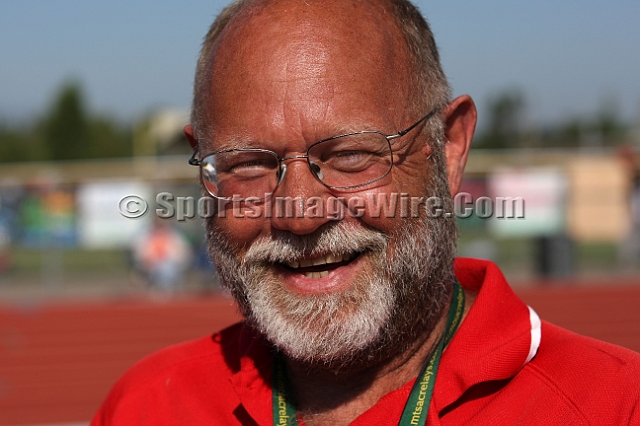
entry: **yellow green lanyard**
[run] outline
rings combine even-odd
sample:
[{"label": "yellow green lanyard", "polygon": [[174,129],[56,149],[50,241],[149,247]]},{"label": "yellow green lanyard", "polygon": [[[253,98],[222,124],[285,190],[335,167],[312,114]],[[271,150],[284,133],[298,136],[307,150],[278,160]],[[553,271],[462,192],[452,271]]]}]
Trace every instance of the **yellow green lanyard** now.
[{"label": "yellow green lanyard", "polygon": [[[445,346],[449,343],[461,322],[465,301],[464,292],[456,280],[454,288],[454,297],[449,309],[445,334],[440,340],[434,352],[415,382],[403,411],[399,424],[400,426],[411,425],[425,426],[427,415],[435,384],[435,378],[439,365],[441,356]],[[273,420],[275,425],[298,426],[296,409],[286,396],[291,394],[291,389],[286,379],[284,361],[277,355],[274,361],[272,400],[273,406]]]}]

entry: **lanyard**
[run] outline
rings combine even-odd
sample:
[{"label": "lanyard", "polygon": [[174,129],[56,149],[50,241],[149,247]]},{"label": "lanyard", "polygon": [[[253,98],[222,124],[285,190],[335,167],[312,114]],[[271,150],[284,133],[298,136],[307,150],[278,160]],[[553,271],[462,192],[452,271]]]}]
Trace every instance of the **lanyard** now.
[{"label": "lanyard", "polygon": [[[412,425],[425,426],[427,414],[435,385],[435,378],[439,365],[441,356],[445,346],[449,343],[460,324],[465,303],[465,297],[462,289],[456,280],[454,287],[454,296],[448,312],[446,331],[436,347],[434,352],[416,380],[414,384],[400,419],[399,426]],[[277,354],[274,361],[272,398],[273,410],[273,425],[298,426],[296,409],[287,397],[292,392],[286,379],[284,362]]]}]

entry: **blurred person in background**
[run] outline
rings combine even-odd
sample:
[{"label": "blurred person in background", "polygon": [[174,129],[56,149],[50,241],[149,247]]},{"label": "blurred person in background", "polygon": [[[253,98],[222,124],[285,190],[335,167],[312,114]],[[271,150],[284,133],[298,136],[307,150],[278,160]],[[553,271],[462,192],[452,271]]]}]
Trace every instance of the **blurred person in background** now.
[{"label": "blurred person in background", "polygon": [[[173,424],[278,425],[462,425],[607,425],[640,424],[640,354],[581,336],[544,322],[514,294],[496,265],[487,261],[454,258],[457,235],[451,197],[458,192],[476,121],[475,105],[467,95],[452,99],[430,29],[416,8],[405,0],[338,1],[292,0],[247,0],[233,3],[221,13],[206,36],[196,72],[192,121],[184,130],[195,151],[190,163],[200,167],[203,187],[222,204],[217,215],[207,220],[208,247],[223,284],[234,297],[246,320],[216,334],[162,350],[134,366],[115,386],[94,419],[93,425]],[[328,202],[340,196],[347,205],[359,204],[368,195],[387,197],[402,194],[433,198],[447,214],[436,215],[423,204],[415,216],[378,215],[371,204],[343,217],[274,215],[269,200],[285,197]]]},{"label": "blurred person in background", "polygon": [[137,269],[142,272],[153,288],[166,293],[174,293],[183,282],[185,273],[191,261],[191,249],[185,237],[177,230],[173,228],[168,220],[157,219],[149,230],[135,242],[133,253]]},{"label": "blurred person in background", "polygon": [[12,267],[12,261],[10,253],[10,247],[13,239],[16,238],[16,228],[18,228],[18,219],[19,203],[21,192],[13,182],[4,182],[0,189],[0,276],[10,271]]}]

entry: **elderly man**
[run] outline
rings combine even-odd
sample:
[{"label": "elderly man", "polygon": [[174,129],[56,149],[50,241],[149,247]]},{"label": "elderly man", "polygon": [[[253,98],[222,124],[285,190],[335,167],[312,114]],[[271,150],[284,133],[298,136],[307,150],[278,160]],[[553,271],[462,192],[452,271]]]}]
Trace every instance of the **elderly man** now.
[{"label": "elderly man", "polygon": [[[209,248],[224,285],[230,290],[246,320],[210,337],[169,348],[142,361],[119,381],[92,424],[181,424],[434,425],[487,424],[603,425],[640,424],[639,387],[640,357],[631,351],[584,338],[545,323],[511,291],[497,267],[487,262],[459,259],[454,263],[456,232],[450,196],[458,191],[476,120],[475,105],[467,95],[452,100],[429,27],[414,6],[405,0],[250,0],[236,2],[223,11],[207,34],[197,68],[192,123],[184,129],[195,151],[190,163],[200,167],[204,189],[219,202],[217,214],[206,223]],[[283,200],[316,208],[303,214],[281,214],[276,205]],[[407,199],[408,212],[375,209],[374,203]],[[329,204],[344,206],[343,215],[327,215]]]}]

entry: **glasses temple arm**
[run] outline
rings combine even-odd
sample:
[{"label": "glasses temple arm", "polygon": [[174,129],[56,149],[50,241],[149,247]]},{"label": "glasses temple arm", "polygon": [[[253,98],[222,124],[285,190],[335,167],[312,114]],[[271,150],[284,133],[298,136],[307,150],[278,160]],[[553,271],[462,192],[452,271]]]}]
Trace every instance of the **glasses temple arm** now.
[{"label": "glasses temple arm", "polygon": [[422,122],[429,119],[430,118],[437,113],[440,109],[439,107],[435,108],[426,115],[409,127],[407,129],[400,131],[395,135],[393,135],[386,138],[388,139],[394,139],[405,135],[415,128],[417,126]]},{"label": "glasses temple arm", "polygon": [[198,148],[196,147],[193,152],[192,156],[191,157],[188,161],[189,164],[193,166],[200,166],[201,162],[201,161],[196,158],[196,156],[198,152]]}]

